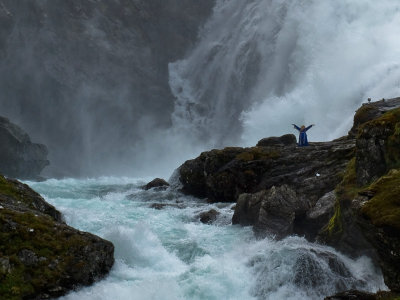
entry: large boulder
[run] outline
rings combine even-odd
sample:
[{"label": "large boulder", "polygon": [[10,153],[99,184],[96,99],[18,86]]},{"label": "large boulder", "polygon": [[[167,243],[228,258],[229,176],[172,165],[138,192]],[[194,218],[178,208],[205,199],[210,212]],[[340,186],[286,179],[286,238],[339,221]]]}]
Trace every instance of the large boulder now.
[{"label": "large boulder", "polygon": [[148,190],[154,188],[160,189],[164,189],[168,188],[169,184],[168,182],[161,178],[156,178],[149,182],[145,185],[143,187],[144,190]]},{"label": "large boulder", "polygon": [[6,118],[0,117],[0,173],[10,177],[26,179],[34,179],[38,177],[43,168],[49,164],[47,157],[48,152],[46,145],[32,143],[27,133],[23,131],[20,127],[12,123]]},{"label": "large boulder", "polygon": [[7,299],[45,299],[58,297],[77,287],[90,284],[106,275],[112,267],[114,260],[114,248],[113,244],[92,234],[80,231],[66,225],[62,220],[60,213],[26,185],[0,176],[0,291],[2,298]]},{"label": "large boulder", "polygon": [[291,134],[287,134],[279,137],[272,137],[264,138],[259,141],[258,142],[256,146],[264,147],[273,146],[291,146],[296,145],[296,139],[295,135]]},{"label": "large boulder", "polygon": [[[297,196],[294,190],[287,185],[283,185],[279,187],[274,186],[270,189],[253,194],[244,194],[240,195],[236,206],[234,215],[232,220],[233,224],[254,225],[255,233],[259,236],[271,235],[276,237],[281,238],[294,233],[294,229],[296,217],[303,216],[309,207],[309,203],[304,199]],[[296,230],[301,231],[298,227]]]},{"label": "large boulder", "polygon": [[309,147],[284,146],[280,144],[269,146],[243,148],[233,147],[205,152],[195,159],[186,161],[178,170],[183,192],[199,197],[207,198],[212,202],[236,202],[241,193],[255,193],[275,186],[278,187],[284,184],[291,186],[296,193],[305,197],[313,204],[321,197],[334,189],[341,179],[341,175],[343,170],[353,154],[356,140],[349,138],[342,138],[330,142],[310,143]]}]

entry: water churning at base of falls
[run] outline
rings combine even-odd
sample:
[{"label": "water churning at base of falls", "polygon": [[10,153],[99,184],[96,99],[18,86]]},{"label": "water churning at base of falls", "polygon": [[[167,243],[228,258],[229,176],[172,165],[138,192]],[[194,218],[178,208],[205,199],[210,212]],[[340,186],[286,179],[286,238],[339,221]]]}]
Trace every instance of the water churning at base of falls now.
[{"label": "water churning at base of falls", "polygon": [[[318,299],[345,289],[358,289],[372,291],[386,288],[381,274],[366,257],[351,259],[328,247],[307,242],[304,238],[292,236],[280,241],[271,239],[255,240],[250,227],[231,226],[232,204],[223,203],[209,204],[204,201],[183,195],[171,189],[164,191],[149,190],[145,191],[140,188],[148,178],[142,179],[105,177],[96,179],[51,179],[41,183],[29,182],[32,187],[62,212],[68,224],[81,230],[90,232],[112,241],[115,247],[115,263],[109,275],[92,286],[81,288],[61,298],[65,300],[114,299],[249,299]],[[209,225],[199,222],[198,213],[214,209],[221,213],[214,224]],[[156,203],[165,204],[164,208],[160,210],[149,207]]]},{"label": "water churning at base of falls", "polygon": [[297,1],[277,0],[218,0],[212,16],[202,30],[199,41],[186,58],[170,64],[170,86],[177,99],[172,117],[175,127],[211,147],[226,145],[253,145],[260,139],[267,136],[276,136],[290,132],[292,123],[309,125],[313,123],[317,125],[309,135],[313,141],[326,141],[345,135],[351,126],[354,110],[369,98],[374,100],[396,97],[400,94],[400,40],[397,35],[400,24],[400,3],[396,0],[345,0],[341,1],[301,0]]}]

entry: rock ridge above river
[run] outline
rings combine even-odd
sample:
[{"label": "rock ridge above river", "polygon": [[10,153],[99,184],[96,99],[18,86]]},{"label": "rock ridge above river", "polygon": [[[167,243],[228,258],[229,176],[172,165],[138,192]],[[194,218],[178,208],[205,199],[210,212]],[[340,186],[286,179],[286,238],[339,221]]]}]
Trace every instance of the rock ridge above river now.
[{"label": "rock ridge above river", "polygon": [[183,193],[207,199],[211,202],[237,202],[232,224],[252,225],[255,233],[259,236],[269,235],[276,238],[282,238],[292,234],[302,235],[311,241],[317,241],[328,244],[352,256],[368,255],[381,267],[387,286],[394,292],[400,291],[400,165],[400,97],[363,104],[357,111],[354,117],[354,124],[348,135],[329,142],[313,142],[307,147],[298,147],[294,136],[287,135],[262,139],[257,146],[248,148],[230,147],[220,150],[216,149],[201,153],[199,157],[187,161],[177,169]]}]

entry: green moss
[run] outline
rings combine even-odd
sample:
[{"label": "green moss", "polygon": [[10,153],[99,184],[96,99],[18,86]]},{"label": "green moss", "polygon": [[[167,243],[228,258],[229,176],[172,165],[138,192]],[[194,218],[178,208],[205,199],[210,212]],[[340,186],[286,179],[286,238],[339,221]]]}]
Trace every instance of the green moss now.
[{"label": "green moss", "polygon": [[376,299],[379,300],[400,300],[400,294],[394,292],[388,291],[378,291],[376,294]]},{"label": "green moss", "polygon": [[385,113],[380,117],[367,122],[360,127],[359,134],[359,138],[363,136],[366,133],[368,133],[370,128],[380,128],[383,133],[388,135],[381,137],[386,139],[385,152],[385,159],[387,170],[400,167],[400,107],[389,111]]},{"label": "green moss", "polygon": [[374,106],[369,104],[364,104],[366,105],[363,105],[357,110],[355,115],[354,118],[354,124],[359,125],[364,123],[371,119],[371,115],[377,110]]},{"label": "green moss", "polygon": [[387,175],[383,176],[375,182],[370,185],[366,190],[371,192],[375,195],[362,207],[362,213],[369,218],[374,225],[379,226],[391,227],[397,230],[400,230],[400,169],[392,169]]},{"label": "green moss", "polygon": [[237,154],[235,158],[238,160],[245,161],[259,160],[274,159],[280,157],[280,153],[276,150],[270,150],[263,147],[254,147],[250,148],[245,148],[243,152]]},{"label": "green moss", "polygon": [[393,134],[388,138],[386,150],[386,154],[385,158],[387,165],[388,169],[395,168],[399,168],[400,166],[400,120],[396,123],[394,127]]},{"label": "green moss", "polygon": [[[0,225],[6,226],[13,223],[14,228],[0,231],[0,256],[8,258],[12,267],[11,272],[4,274],[0,279],[0,294],[6,299],[20,299],[36,293],[46,287],[56,286],[62,271],[66,269],[75,259],[72,255],[76,250],[86,244],[84,238],[79,235],[75,234],[66,226],[55,223],[50,217],[41,215],[37,216],[29,212],[23,213],[1,208],[0,213]],[[23,264],[18,257],[18,253],[23,249],[27,249],[34,252],[39,261],[33,266],[28,266]]]},{"label": "green moss", "polygon": [[342,219],[340,203],[336,201],[335,206],[335,212],[331,219],[330,219],[326,228],[326,231],[330,237],[341,234],[343,230]]},{"label": "green moss", "polygon": [[365,123],[360,126],[360,128],[359,132],[361,132],[367,127],[384,127],[390,129],[394,129],[395,125],[400,121],[400,108],[395,109],[391,110],[388,111],[378,118],[376,118]]},{"label": "green moss", "polygon": [[335,208],[335,212],[330,220],[323,230],[327,234],[329,238],[340,236],[343,230],[343,217],[342,210],[343,206],[348,205],[352,200],[357,195],[360,190],[356,183],[356,159],[354,158],[349,161],[349,162],[344,173],[342,175],[342,181],[338,185],[335,190],[336,197]]},{"label": "green moss", "polygon": [[10,183],[6,178],[1,175],[0,176],[0,194],[8,196],[14,198],[18,200],[21,200],[21,193],[17,190],[15,186]]}]

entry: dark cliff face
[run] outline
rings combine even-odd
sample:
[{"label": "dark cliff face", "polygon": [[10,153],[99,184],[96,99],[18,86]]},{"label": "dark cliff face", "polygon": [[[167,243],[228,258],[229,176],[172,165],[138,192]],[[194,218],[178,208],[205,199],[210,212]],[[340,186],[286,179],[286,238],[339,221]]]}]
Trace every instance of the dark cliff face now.
[{"label": "dark cliff face", "polygon": [[132,161],[131,149],[147,131],[161,127],[168,127],[174,99],[170,91],[168,81],[168,63],[183,57],[196,40],[198,30],[211,12],[215,0],[110,0],[91,1],[85,0],[67,0],[25,1],[1,0],[0,5],[0,88],[0,108],[3,114],[28,129],[32,138],[49,146],[50,158],[54,166],[76,175],[82,170],[95,172],[97,167],[107,168]]},{"label": "dark cliff face", "polygon": [[60,296],[79,286],[92,284],[96,280],[106,275],[114,264],[114,247],[112,243],[89,233],[79,231],[66,225],[62,220],[61,213],[45,201],[42,197],[27,186],[15,180],[9,180],[0,175],[0,294],[2,299],[47,299]]},{"label": "dark cliff face", "polygon": [[0,173],[10,177],[26,179],[36,179],[45,166],[49,164],[47,157],[48,152],[46,145],[32,143],[29,137],[22,129],[5,118],[0,117]]},{"label": "dark cliff face", "polygon": [[309,147],[297,147],[293,144],[284,143],[286,137],[265,139],[257,147],[247,148],[229,148],[201,153],[199,157],[184,163],[178,170],[183,192],[215,201],[228,201],[237,202],[232,222],[235,224],[252,225],[256,234],[263,236],[267,234],[280,238],[293,234],[299,234],[309,239],[329,244],[339,250],[353,256],[368,255],[381,266],[385,281],[389,288],[396,292],[400,291],[400,162],[400,98],[363,105],[356,113],[353,127],[348,136],[330,142],[320,143],[310,143]]},{"label": "dark cliff face", "polygon": [[369,248],[373,248],[375,257],[382,269],[386,285],[392,290],[398,292],[400,291],[400,255],[399,251],[400,241],[400,98],[398,98],[365,105],[358,110],[355,116],[355,123],[360,120],[357,130],[357,137],[355,156],[348,166],[343,180],[336,189],[335,214],[321,233],[321,240],[343,251],[353,254],[361,253]]}]

